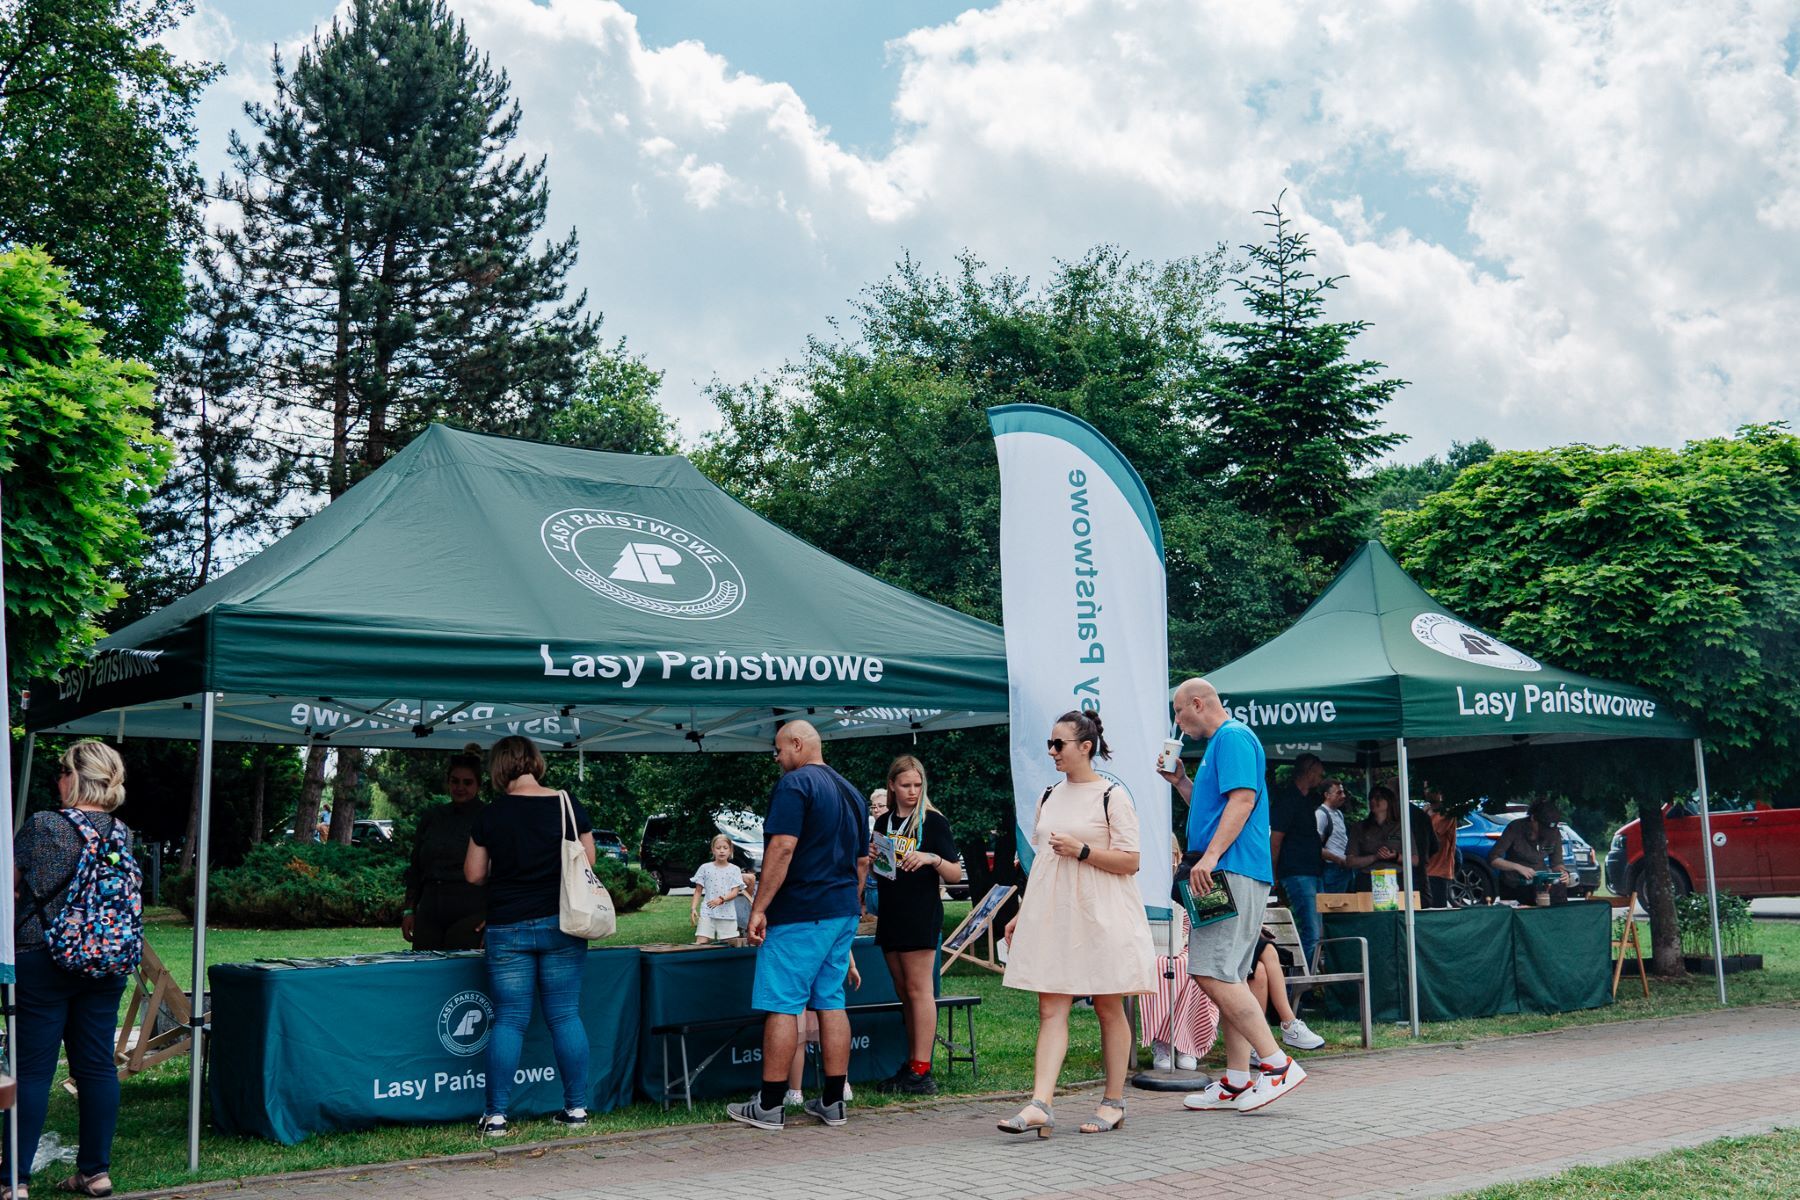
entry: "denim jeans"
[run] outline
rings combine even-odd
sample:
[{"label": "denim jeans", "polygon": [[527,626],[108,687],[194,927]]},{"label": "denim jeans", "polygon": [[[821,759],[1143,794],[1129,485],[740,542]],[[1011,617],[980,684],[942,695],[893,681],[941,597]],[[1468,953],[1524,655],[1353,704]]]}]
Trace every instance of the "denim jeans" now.
[{"label": "denim jeans", "polygon": [[1317,875],[1284,875],[1280,881],[1294,919],[1305,960],[1305,969],[1310,971],[1314,960],[1313,956],[1322,937],[1322,922],[1318,912],[1316,898],[1321,889],[1321,877]]},{"label": "denim jeans", "polygon": [[486,964],[496,1014],[487,1052],[486,1114],[506,1115],[535,998],[541,1004],[563,1088],[564,1108],[585,1108],[589,1101],[589,1041],[580,1016],[580,995],[587,943],[560,931],[558,917],[550,916],[504,925],[489,925],[486,930]]},{"label": "denim jeans", "polygon": [[[17,1117],[20,1185],[27,1183],[46,1117],[51,1083],[56,1070],[59,1049],[66,1044],[70,1073],[78,1088],[79,1136],[77,1171],[89,1176],[108,1172],[120,1101],[120,1089],[113,1058],[114,1030],[127,975],[95,979],[64,971],[53,963],[46,947],[20,951],[16,965],[17,1016],[16,1021],[18,1085],[16,1108],[6,1119]],[[4,1128],[0,1125],[0,1178],[7,1178],[10,1164],[4,1153]]]},{"label": "denim jeans", "polygon": [[1350,893],[1353,889],[1353,872],[1349,867],[1327,863],[1323,869],[1320,891],[1330,894]]}]

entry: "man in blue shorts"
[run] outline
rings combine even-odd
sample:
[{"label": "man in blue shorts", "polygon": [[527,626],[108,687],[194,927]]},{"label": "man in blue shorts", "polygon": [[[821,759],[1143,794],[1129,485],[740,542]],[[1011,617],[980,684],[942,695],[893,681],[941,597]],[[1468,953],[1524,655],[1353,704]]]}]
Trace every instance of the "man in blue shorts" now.
[{"label": "man in blue shorts", "polygon": [[805,1111],[828,1125],[841,1126],[848,1120],[844,1095],[850,1052],[850,1027],[845,1010],[845,988],[852,946],[861,911],[860,895],[869,865],[869,811],[865,797],[823,761],[820,735],[810,723],[798,719],[785,724],[776,732],[775,753],[784,775],[774,789],[764,826],[766,842],[761,882],[752,906],[747,932],[749,943],[759,947],[751,1005],[766,1013],[762,1051],[763,1081],[759,1096],[726,1107],[731,1119],[763,1129],[783,1129],[787,1074],[799,1037],[799,1017],[809,1008],[817,1013],[824,1072],[823,1095],[805,1103]]},{"label": "man in blue shorts", "polygon": [[[1180,684],[1173,699],[1175,721],[1187,736],[1208,739],[1203,759],[1191,782],[1180,768],[1162,774],[1189,804],[1187,835],[1189,882],[1196,895],[1212,891],[1216,874],[1231,896],[1236,914],[1190,930],[1188,971],[1218,1009],[1226,1043],[1226,1072],[1204,1091],[1185,1097],[1184,1106],[1193,1110],[1253,1111],[1285,1095],[1305,1079],[1305,1071],[1279,1048],[1247,982],[1260,949],[1260,933],[1273,877],[1265,753],[1253,730],[1227,713],[1214,686],[1196,677]],[[1253,1077],[1250,1061],[1253,1050],[1259,1059],[1259,1070]]]}]

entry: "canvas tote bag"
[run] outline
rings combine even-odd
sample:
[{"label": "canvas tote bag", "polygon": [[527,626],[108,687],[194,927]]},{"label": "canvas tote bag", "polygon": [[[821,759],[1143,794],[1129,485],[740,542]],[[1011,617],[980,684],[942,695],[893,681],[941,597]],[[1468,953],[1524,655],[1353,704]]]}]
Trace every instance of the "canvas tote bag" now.
[{"label": "canvas tote bag", "polygon": [[559,794],[562,807],[561,878],[559,924],[562,932],[584,939],[604,939],[616,931],[617,924],[613,900],[588,861],[585,849],[578,836],[570,841],[570,836],[577,828],[571,799],[566,791]]}]

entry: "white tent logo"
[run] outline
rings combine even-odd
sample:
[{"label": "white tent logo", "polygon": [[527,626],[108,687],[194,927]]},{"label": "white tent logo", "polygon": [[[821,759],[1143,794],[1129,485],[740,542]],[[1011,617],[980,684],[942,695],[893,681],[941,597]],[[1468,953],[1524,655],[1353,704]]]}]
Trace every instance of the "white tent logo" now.
[{"label": "white tent logo", "polygon": [[1469,663],[1510,671],[1533,672],[1541,670],[1541,665],[1535,660],[1494,637],[1443,613],[1425,613],[1416,617],[1411,624],[1411,633],[1421,644],[1441,654]]},{"label": "white tent logo", "polygon": [[609,576],[612,580],[662,585],[673,585],[678,581],[662,568],[676,566],[682,562],[682,555],[671,546],[653,543],[631,542],[623,548]]},{"label": "white tent logo", "polygon": [[488,1043],[493,1017],[493,1007],[486,994],[475,989],[454,994],[444,1005],[437,1020],[437,1031],[442,1045],[453,1054],[466,1057],[480,1053]]},{"label": "white tent logo", "polygon": [[560,510],[544,519],[539,534],[548,554],[566,574],[596,594],[642,612],[684,620],[706,620],[726,616],[740,608],[746,595],[745,579],[733,561],[706,537],[657,517],[618,510],[581,508]]}]

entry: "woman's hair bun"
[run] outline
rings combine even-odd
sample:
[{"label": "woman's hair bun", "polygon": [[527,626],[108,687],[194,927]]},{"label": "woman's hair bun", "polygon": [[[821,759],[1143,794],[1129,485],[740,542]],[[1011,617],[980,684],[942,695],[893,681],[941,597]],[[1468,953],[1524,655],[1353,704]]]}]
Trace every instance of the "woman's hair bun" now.
[{"label": "woman's hair bun", "polygon": [[482,749],[479,743],[473,742],[469,742],[464,745],[461,752],[464,755],[479,757],[482,753]]}]

